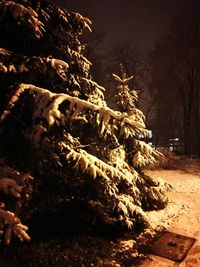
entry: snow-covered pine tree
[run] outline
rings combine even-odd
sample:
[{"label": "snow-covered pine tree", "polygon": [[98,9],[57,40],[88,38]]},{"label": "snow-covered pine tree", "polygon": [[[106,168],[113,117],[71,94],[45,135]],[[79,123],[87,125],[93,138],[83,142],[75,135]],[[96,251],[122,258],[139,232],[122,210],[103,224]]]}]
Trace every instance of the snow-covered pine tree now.
[{"label": "snow-covered pine tree", "polygon": [[[129,166],[133,167],[144,180],[140,186],[140,190],[144,190],[144,200],[146,197],[146,201],[143,202],[142,206],[144,210],[151,210],[153,207],[158,209],[164,207],[166,199],[159,192],[158,188],[150,188],[146,187],[145,182],[149,181],[150,185],[152,186],[156,185],[155,181],[150,177],[146,176],[143,171],[144,166],[153,165],[158,157],[162,157],[162,155],[145,142],[150,133],[145,127],[141,127],[140,125],[136,125],[134,128],[127,126],[121,128],[121,135],[125,136],[125,141],[122,141],[123,146],[126,156],[126,161],[128,162]],[[120,68],[121,76],[114,74],[112,74],[117,84],[116,88],[117,92],[115,96],[115,101],[119,111],[127,114],[131,117],[137,118],[138,122],[143,124],[145,119],[144,115],[141,110],[137,109],[138,96],[138,92],[134,89],[130,89],[128,84],[133,78],[133,76],[127,77],[122,64],[120,64]],[[153,190],[154,192],[150,191]]]},{"label": "snow-covered pine tree", "polygon": [[[144,142],[139,140],[139,136],[147,134],[142,113],[132,105],[132,99],[136,98],[136,94],[131,94],[126,84],[129,79],[116,77],[120,82],[123,90],[120,91],[120,106],[130,105],[123,110],[116,111],[109,108],[104,100],[103,88],[93,81],[90,72],[90,63],[84,56],[84,46],[81,42],[82,31],[86,28],[90,30],[91,21],[77,13],[69,12],[56,6],[45,0],[17,0],[9,1],[3,0],[0,4],[0,84],[1,88],[0,95],[0,152],[8,169],[13,168],[23,173],[29,173],[30,175],[21,174],[13,170],[7,181],[4,174],[0,180],[0,188],[1,206],[0,210],[1,226],[1,232],[5,237],[6,242],[10,243],[12,232],[22,239],[29,239],[26,233],[27,228],[21,223],[18,217],[23,216],[31,210],[31,213],[43,210],[56,208],[58,204],[71,203],[75,200],[84,203],[93,210],[93,215],[100,216],[102,221],[109,224],[119,224],[132,229],[138,222],[148,226],[148,218],[144,210],[163,208],[168,203],[163,191],[163,184],[144,175],[138,167],[154,161],[155,151]],[[130,139],[132,146],[131,151],[128,150]],[[9,195],[5,198],[5,193]],[[124,98],[127,91],[128,95]]]}]

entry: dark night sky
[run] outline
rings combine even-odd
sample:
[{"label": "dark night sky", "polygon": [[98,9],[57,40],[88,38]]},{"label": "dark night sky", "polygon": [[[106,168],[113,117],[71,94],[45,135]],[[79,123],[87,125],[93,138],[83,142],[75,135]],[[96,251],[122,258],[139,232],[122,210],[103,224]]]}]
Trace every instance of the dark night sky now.
[{"label": "dark night sky", "polygon": [[71,11],[77,11],[83,15],[88,17],[92,20],[94,29],[105,33],[105,37],[104,46],[106,47],[118,42],[130,40],[141,48],[144,49],[152,48],[156,40],[166,32],[171,20],[182,8],[186,4],[194,0],[121,0],[54,0],[54,2],[59,3]]}]

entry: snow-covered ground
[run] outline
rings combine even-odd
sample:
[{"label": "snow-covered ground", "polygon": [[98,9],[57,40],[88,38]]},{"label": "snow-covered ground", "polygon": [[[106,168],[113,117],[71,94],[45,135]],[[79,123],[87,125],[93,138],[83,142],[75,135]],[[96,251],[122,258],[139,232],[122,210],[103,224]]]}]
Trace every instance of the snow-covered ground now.
[{"label": "snow-covered ground", "polygon": [[149,257],[140,267],[170,267],[174,266],[187,267],[200,267],[200,160],[188,160],[182,162],[181,170],[160,170],[148,171],[149,174],[154,177],[160,177],[172,184],[175,190],[174,192],[170,192],[168,193],[170,201],[168,206],[165,210],[157,212],[150,212],[149,216],[151,216],[152,226],[155,227],[160,222],[170,230],[170,231],[192,237],[196,238],[196,241],[183,262],[179,263],[156,256],[150,254]]}]

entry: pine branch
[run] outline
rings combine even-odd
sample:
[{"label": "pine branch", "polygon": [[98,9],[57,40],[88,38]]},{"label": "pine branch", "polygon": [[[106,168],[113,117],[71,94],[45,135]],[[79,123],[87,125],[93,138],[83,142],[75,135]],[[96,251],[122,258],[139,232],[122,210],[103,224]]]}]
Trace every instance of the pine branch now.
[{"label": "pine branch", "polygon": [[[9,245],[11,241],[12,235],[16,236],[21,240],[30,240],[29,236],[26,232],[28,229],[28,227],[22,224],[19,218],[17,217],[16,212],[19,208],[21,208],[23,204],[28,202],[30,198],[32,191],[32,186],[31,182],[32,178],[29,174],[21,174],[5,165],[2,161],[1,163],[0,172],[1,173],[0,184],[0,195],[2,198],[4,194],[11,197],[9,198],[5,198],[6,204],[1,203],[0,208],[0,236],[4,235],[6,245]],[[8,206],[12,206],[13,210],[13,204],[11,205],[9,204],[15,199],[16,205],[13,212],[6,210]]]},{"label": "pine branch", "polygon": [[3,20],[6,15],[7,11],[9,10],[14,19],[16,20],[18,25],[21,24],[25,24],[29,27],[34,31],[37,38],[40,39],[44,31],[44,24],[38,19],[38,15],[31,7],[27,8],[22,5],[19,4],[12,1],[2,1],[0,4],[0,9],[4,10],[3,11],[3,14],[1,14],[1,20]]},{"label": "pine branch", "polygon": [[92,23],[88,18],[84,17],[78,13],[72,13],[75,14],[76,18],[83,23],[84,27],[87,28],[91,33],[92,31],[90,26],[92,25]]},{"label": "pine branch", "polygon": [[[94,183],[97,184],[99,183],[100,189],[98,193],[101,201],[111,203],[106,208],[102,205],[93,203],[93,205],[97,206],[100,213],[105,217],[107,221],[112,221],[111,214],[111,210],[113,209],[117,210],[117,213],[122,223],[124,223],[128,228],[132,228],[136,222],[136,218],[140,218],[141,221],[146,225],[148,225],[148,218],[140,206],[141,206],[141,194],[136,185],[138,177],[138,174],[132,170],[131,171],[124,161],[122,165],[116,165],[115,167],[102,161],[98,158],[90,154],[83,150],[77,152],[73,149],[69,149],[69,153],[66,155],[66,159],[75,163],[74,168],[77,172],[81,172],[82,175],[87,174],[92,178]],[[123,187],[127,189],[126,194],[119,192],[118,185],[119,183],[122,191],[123,192]]]},{"label": "pine branch", "polygon": [[[137,178],[137,173],[132,171],[128,170],[128,166],[127,164],[127,169],[123,168],[118,169],[118,166],[114,167],[111,165],[106,163],[93,155],[90,154],[83,150],[82,149],[78,152],[70,148],[70,152],[66,155],[67,160],[72,160],[76,162],[74,168],[84,173],[88,173],[91,177],[95,179],[98,176],[108,181],[115,181],[113,180],[124,181],[129,185],[133,184]],[[115,178],[114,180],[112,179]]]},{"label": "pine branch", "polygon": [[[120,122],[119,127],[126,127],[127,125],[134,130],[135,128],[139,128],[144,129],[145,125],[142,119],[133,115],[130,116],[126,113],[122,113],[113,110],[107,107],[102,107],[91,103],[85,100],[70,96],[66,94],[59,94],[53,93],[48,90],[41,88],[35,86],[30,84],[21,84],[17,89],[14,94],[11,98],[6,109],[4,111],[0,119],[2,123],[10,113],[13,108],[23,92],[27,91],[31,91],[36,93],[35,102],[36,107],[33,113],[32,118],[34,122],[36,118],[41,118],[46,120],[49,127],[53,126],[54,124],[59,125],[65,125],[68,120],[72,120],[79,114],[83,115],[87,111],[92,111],[98,113],[97,120],[97,125],[102,124],[102,129],[101,131],[102,135],[105,131],[112,131],[111,124],[112,124],[111,119]],[[67,100],[70,104],[69,110],[66,110],[66,114],[63,114],[59,109],[60,104]],[[38,130],[42,130],[39,127]]]},{"label": "pine branch", "polygon": [[23,240],[29,241],[30,239],[29,235],[25,232],[28,230],[28,227],[22,224],[21,223],[20,219],[13,213],[9,211],[3,210],[5,209],[0,208],[0,216],[1,220],[0,227],[0,236],[4,234],[4,237],[6,245],[9,245],[11,241],[12,234],[13,234],[18,237],[21,241],[25,241]]},{"label": "pine branch", "polygon": [[124,84],[129,82],[129,81],[133,79],[133,76],[127,78],[125,77],[121,78],[117,75],[113,73],[114,74],[112,74],[115,80],[123,84],[124,86]]},{"label": "pine branch", "polygon": [[7,178],[1,178],[0,181],[0,191],[2,190],[6,195],[10,195],[9,194],[15,197],[16,198],[20,198],[20,194],[22,190],[22,186],[19,186],[13,179]]},{"label": "pine branch", "polygon": [[139,140],[135,140],[135,148],[137,152],[135,154],[133,158],[134,167],[135,166],[139,166],[154,165],[156,161],[156,157],[157,158],[163,155],[158,151],[157,151],[149,145],[143,141]]}]

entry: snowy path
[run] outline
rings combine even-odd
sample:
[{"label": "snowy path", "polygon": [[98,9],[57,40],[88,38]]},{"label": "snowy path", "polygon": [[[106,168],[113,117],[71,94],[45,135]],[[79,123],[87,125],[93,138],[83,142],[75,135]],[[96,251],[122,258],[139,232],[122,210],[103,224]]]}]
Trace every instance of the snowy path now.
[{"label": "snowy path", "polygon": [[155,177],[160,177],[169,182],[173,185],[176,191],[174,192],[170,192],[169,195],[170,202],[168,206],[164,211],[157,212],[153,212],[149,215],[152,217],[152,223],[154,227],[158,221],[161,221],[170,231],[188,236],[193,237],[197,239],[195,243],[189,252],[187,256],[183,262],[179,263],[156,256],[150,255],[148,259],[140,267],[173,267],[177,266],[182,267],[200,267],[200,162],[195,162],[195,164],[190,164],[182,171],[169,170],[151,171],[147,172],[151,175]]}]

